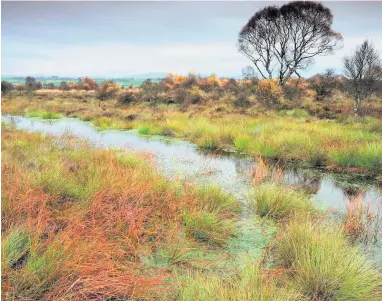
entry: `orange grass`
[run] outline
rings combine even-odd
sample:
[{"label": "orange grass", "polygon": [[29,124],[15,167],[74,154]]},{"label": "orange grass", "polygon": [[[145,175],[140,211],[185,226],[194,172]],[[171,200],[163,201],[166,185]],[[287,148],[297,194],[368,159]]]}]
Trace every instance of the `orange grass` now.
[{"label": "orange grass", "polygon": [[[2,240],[4,248],[2,256],[2,295],[5,300],[57,300],[156,299],[163,295],[163,290],[168,290],[165,280],[170,274],[169,270],[161,268],[147,268],[143,262],[145,256],[152,255],[163,245],[183,231],[184,207],[193,212],[205,209],[201,204],[206,197],[197,192],[194,187],[184,186],[180,192],[178,187],[164,179],[143,162],[136,167],[123,164],[114,150],[93,150],[86,143],[70,138],[61,138],[57,144],[52,139],[3,127],[2,144]],[[23,256],[11,253],[20,245],[18,238],[21,234],[15,229],[23,229],[32,236]],[[221,219],[234,217],[228,208],[218,213]],[[17,263],[17,268],[9,264],[10,258]],[[52,177],[59,185],[51,185]]]}]

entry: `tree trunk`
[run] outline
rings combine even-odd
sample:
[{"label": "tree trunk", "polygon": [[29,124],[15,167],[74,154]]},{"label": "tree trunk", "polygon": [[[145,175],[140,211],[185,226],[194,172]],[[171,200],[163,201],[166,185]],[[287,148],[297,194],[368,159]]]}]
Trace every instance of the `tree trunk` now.
[{"label": "tree trunk", "polygon": [[360,96],[358,95],[356,95],[353,106],[353,109],[355,117],[358,117],[358,113],[360,101]]}]

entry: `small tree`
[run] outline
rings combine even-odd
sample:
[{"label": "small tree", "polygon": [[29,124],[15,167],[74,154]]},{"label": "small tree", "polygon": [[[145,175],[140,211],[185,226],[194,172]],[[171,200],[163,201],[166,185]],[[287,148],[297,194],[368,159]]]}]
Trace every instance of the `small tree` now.
[{"label": "small tree", "polygon": [[254,68],[250,66],[247,66],[242,69],[242,76],[245,80],[249,80],[257,76],[256,75]]},{"label": "small tree", "polygon": [[51,83],[45,83],[43,86],[44,89],[55,89],[55,86],[53,82],[49,82]]},{"label": "small tree", "polygon": [[37,80],[33,77],[29,76],[25,78],[25,87],[27,94],[29,100],[31,101],[33,96],[33,91],[37,90],[42,88],[42,86],[41,82],[35,81]]},{"label": "small tree", "polygon": [[28,76],[25,80],[25,87],[29,92],[39,89],[43,88],[41,82],[35,81],[37,80],[33,77]]},{"label": "small tree", "polygon": [[280,85],[282,85],[294,74],[299,76],[299,70],[304,70],[314,61],[314,57],[318,55],[324,55],[332,53],[339,41],[342,40],[342,36],[331,28],[333,16],[329,8],[318,2],[304,1],[294,1],[280,7],[274,6],[267,7],[257,12],[240,31],[238,41],[239,51],[249,58],[253,63],[260,75],[265,79],[272,79],[275,72]]},{"label": "small tree", "polygon": [[14,88],[13,84],[7,81],[1,81],[1,94],[4,95],[11,92]]},{"label": "small tree", "polygon": [[353,110],[356,117],[358,116],[359,106],[362,101],[369,98],[375,90],[376,86],[375,85],[378,80],[382,79],[382,64],[378,53],[370,41],[366,40],[361,45],[357,47],[355,53],[351,56],[344,57],[344,74],[348,82],[348,86],[349,92],[354,96]]},{"label": "small tree", "polygon": [[24,90],[25,92],[25,85],[23,84],[15,84],[15,90],[19,92],[19,95],[21,95]]}]

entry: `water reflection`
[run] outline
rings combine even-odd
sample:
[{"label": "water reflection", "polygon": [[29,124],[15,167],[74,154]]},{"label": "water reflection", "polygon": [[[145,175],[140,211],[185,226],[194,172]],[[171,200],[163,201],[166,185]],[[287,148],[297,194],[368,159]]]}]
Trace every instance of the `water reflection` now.
[{"label": "water reflection", "polygon": [[[131,131],[97,131],[90,123],[70,118],[48,121],[18,116],[2,116],[3,121],[12,123],[17,127],[25,130],[55,135],[61,135],[68,132],[75,136],[86,138],[99,147],[112,147],[135,151],[152,153],[161,171],[170,177],[191,182],[206,183],[215,183],[238,196],[241,201],[245,202],[252,185],[252,179],[251,175],[253,168],[256,168],[256,163],[252,158],[234,155],[224,155],[202,154],[193,144],[173,139],[166,139],[162,137],[144,138]],[[293,166],[283,166],[284,182],[289,185],[300,185],[309,193],[313,194],[318,205],[323,208],[332,207],[336,209],[344,209],[349,201],[361,191],[362,195],[367,203],[371,203],[373,208],[377,208],[382,202],[381,194],[375,184],[350,177],[339,177],[335,174],[325,173],[318,170],[302,168]]]}]

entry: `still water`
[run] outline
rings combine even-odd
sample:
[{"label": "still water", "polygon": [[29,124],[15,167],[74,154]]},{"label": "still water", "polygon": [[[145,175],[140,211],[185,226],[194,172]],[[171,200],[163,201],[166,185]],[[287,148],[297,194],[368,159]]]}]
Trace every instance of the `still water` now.
[{"label": "still water", "polygon": [[[18,116],[7,116],[2,116],[2,120],[8,123],[12,123],[18,128],[33,132],[39,132],[56,136],[68,133],[78,137],[87,139],[98,147],[109,147],[138,152],[144,152],[152,154],[158,164],[159,169],[168,176],[193,182],[217,184],[227,191],[235,193],[243,200],[251,187],[252,179],[251,175],[256,166],[256,161],[252,158],[240,156],[207,154],[200,152],[194,144],[174,139],[166,139],[162,137],[155,137],[145,138],[132,131],[99,131],[89,123],[77,119],[69,118],[48,121]],[[350,177],[344,178],[333,174],[320,172],[316,170],[292,167],[284,167],[283,170],[285,183],[291,185],[304,185],[313,195],[314,199],[318,206],[323,208],[344,209],[350,198],[354,197],[355,193],[361,192],[365,201],[378,208],[382,203],[381,193],[375,183]]]},{"label": "still water", "polygon": [[[193,144],[181,140],[158,137],[143,137],[132,131],[99,131],[88,122],[70,118],[64,118],[50,121],[24,117],[4,115],[1,119],[7,123],[12,123],[19,129],[57,136],[64,134],[70,134],[80,138],[85,138],[97,147],[103,147],[116,148],[136,152],[142,152],[149,153],[154,159],[155,165],[161,173],[168,177],[190,183],[216,184],[239,199],[244,209],[238,225],[240,235],[230,243],[230,248],[233,254],[240,254],[245,253],[257,256],[267,244],[269,239],[272,235],[272,229],[262,229],[257,218],[253,215],[252,210],[244,210],[253,188],[252,176],[257,164],[255,159],[245,156],[206,154],[202,152]],[[292,166],[284,166],[282,170],[285,184],[302,186],[311,193],[316,206],[324,210],[329,209],[340,214],[346,209],[346,205],[355,194],[361,193],[365,202],[369,204],[373,210],[379,210],[382,205],[381,189],[374,183],[352,175],[342,176],[317,170]],[[378,266],[382,268],[382,253],[379,246],[371,246],[367,251],[368,255]]]}]

